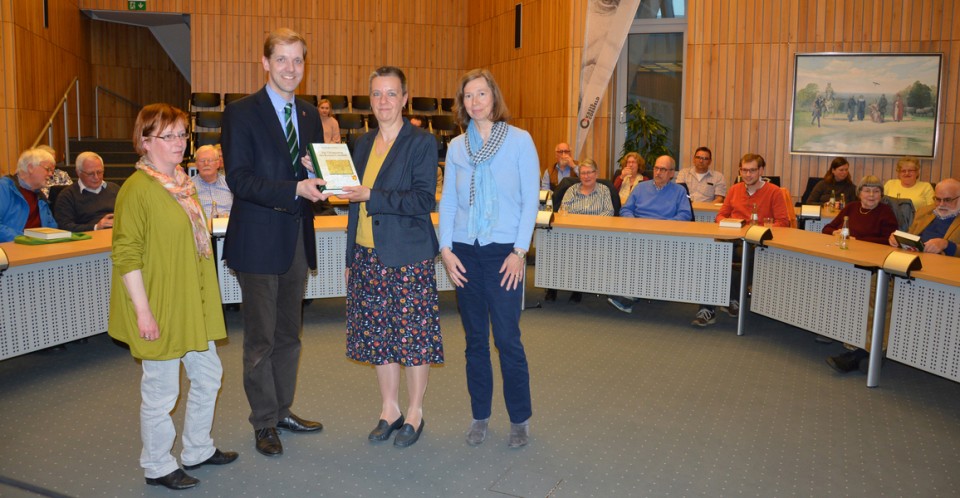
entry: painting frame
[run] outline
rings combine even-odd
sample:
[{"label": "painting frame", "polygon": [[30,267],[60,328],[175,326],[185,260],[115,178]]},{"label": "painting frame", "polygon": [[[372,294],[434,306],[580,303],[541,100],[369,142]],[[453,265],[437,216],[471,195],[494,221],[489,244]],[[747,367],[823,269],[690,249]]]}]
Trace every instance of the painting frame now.
[{"label": "painting frame", "polygon": [[940,117],[942,97],[943,54],[932,52],[916,53],[821,52],[795,54],[793,90],[790,109],[789,138],[790,154],[824,156],[900,157],[907,155],[927,159],[935,158],[940,136]]}]

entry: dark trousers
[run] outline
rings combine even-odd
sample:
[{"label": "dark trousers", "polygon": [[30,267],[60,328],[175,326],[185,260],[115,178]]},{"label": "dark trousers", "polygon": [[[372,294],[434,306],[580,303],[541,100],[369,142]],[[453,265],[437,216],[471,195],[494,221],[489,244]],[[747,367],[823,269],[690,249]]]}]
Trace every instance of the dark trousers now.
[{"label": "dark trousers", "polygon": [[464,287],[456,289],[461,318],[466,336],[466,371],[473,418],[480,420],[490,418],[493,389],[493,378],[489,340],[491,324],[495,345],[499,353],[504,398],[511,423],[521,423],[529,419],[532,413],[528,365],[522,343],[519,322],[522,303],[522,291],[520,287],[510,291],[500,286],[502,276],[499,272],[501,265],[513,249],[513,244],[490,244],[485,246],[454,243],[452,249],[465,268],[467,281]]},{"label": "dark trousers", "polygon": [[289,416],[294,397],[301,346],[300,337],[302,322],[302,303],[307,272],[307,264],[303,246],[302,231],[298,231],[298,240],[292,264],[285,274],[261,274],[236,272],[243,297],[242,313],[244,322],[243,359],[243,375],[244,387],[251,410],[249,420],[255,429],[276,427],[278,420]]}]

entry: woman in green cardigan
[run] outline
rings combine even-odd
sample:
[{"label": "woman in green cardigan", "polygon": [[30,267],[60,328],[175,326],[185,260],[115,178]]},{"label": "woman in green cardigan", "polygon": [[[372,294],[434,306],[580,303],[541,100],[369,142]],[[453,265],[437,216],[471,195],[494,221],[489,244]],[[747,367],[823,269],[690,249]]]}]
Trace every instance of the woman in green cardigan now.
[{"label": "woman in green cardigan", "polygon": [[187,114],[167,104],[152,104],[141,109],[135,125],[133,143],[141,157],[136,166],[137,170],[123,185],[117,197],[112,246],[113,269],[109,325],[110,336],[129,345],[132,355],[142,361],[140,421],[143,447],[140,460],[148,484],[183,490],[195,486],[199,481],[185,473],[171,453],[176,431],[170,415],[179,397],[180,363],[184,365],[190,384],[183,431],[181,461],[187,470],[207,464],[221,465],[234,461],[238,455],[234,452],[223,452],[215,447],[210,432],[223,370],[213,341],[226,337],[215,267],[203,212],[197,201],[195,187],[180,166],[186,146]]}]

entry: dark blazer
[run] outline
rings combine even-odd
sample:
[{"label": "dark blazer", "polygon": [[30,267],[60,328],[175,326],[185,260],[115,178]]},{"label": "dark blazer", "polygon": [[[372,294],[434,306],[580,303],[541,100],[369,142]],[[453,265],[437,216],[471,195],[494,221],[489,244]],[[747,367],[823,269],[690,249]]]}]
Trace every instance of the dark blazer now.
[{"label": "dark blazer", "polygon": [[[294,168],[288,150],[284,131],[265,89],[231,103],[224,112],[221,140],[226,174],[226,181],[234,196],[222,257],[233,270],[248,273],[279,274],[286,272],[292,263],[298,230],[302,230],[304,247],[309,268],[316,269],[316,248],[311,201],[296,196],[297,182],[306,178],[306,170],[298,163]],[[309,143],[323,143],[323,132],[317,108],[300,99],[296,99],[295,114],[298,121],[300,157],[306,154]]]},{"label": "dark blazer", "polygon": [[[438,241],[430,214],[435,208],[438,159],[436,140],[429,132],[413,126],[404,118],[404,123],[379,172],[366,205],[368,215],[372,217],[374,242],[379,259],[385,266],[396,267],[433,258],[438,254]],[[352,155],[359,176],[362,180],[377,131],[373,130],[358,139]],[[350,203],[349,209],[346,254],[347,267],[349,267],[355,245],[359,214],[359,203]]]}]

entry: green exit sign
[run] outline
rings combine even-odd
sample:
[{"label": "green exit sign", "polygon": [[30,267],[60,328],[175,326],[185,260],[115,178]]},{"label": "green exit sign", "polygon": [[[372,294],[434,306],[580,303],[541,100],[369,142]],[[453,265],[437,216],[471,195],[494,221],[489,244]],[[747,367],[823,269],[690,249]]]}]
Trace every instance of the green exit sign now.
[{"label": "green exit sign", "polygon": [[134,1],[130,0],[132,1],[128,1],[128,10],[133,11],[146,11],[146,1],[144,0],[138,1]]}]

